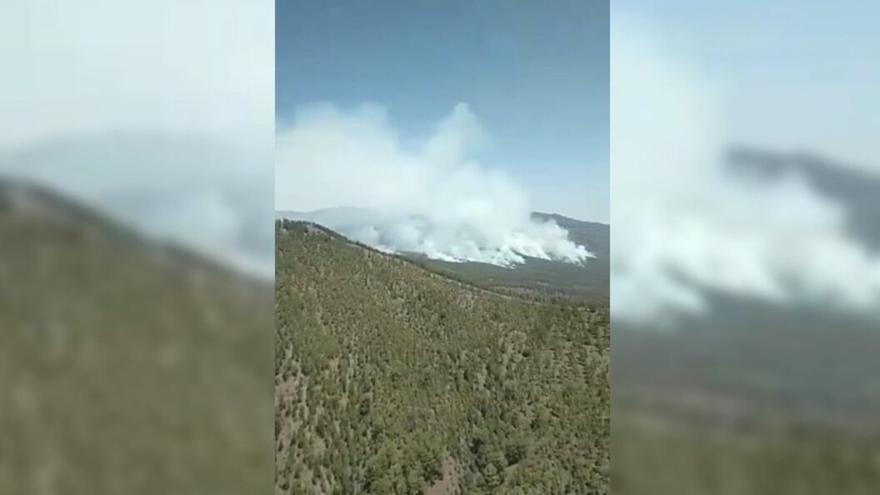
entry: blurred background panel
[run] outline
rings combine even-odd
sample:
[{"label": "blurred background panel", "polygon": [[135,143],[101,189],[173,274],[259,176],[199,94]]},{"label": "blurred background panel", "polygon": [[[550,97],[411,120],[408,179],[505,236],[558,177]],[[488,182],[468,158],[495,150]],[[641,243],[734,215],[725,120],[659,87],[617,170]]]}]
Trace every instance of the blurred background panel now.
[{"label": "blurred background panel", "polygon": [[880,483],[880,181],[880,148],[878,34],[874,24],[880,13],[877,2],[717,2],[620,0],[612,3],[611,65],[612,259],[612,490],[617,494],[778,494],[875,493]]},{"label": "blurred background panel", "polygon": [[269,493],[273,484],[273,415],[272,192],[274,121],[274,4],[269,0],[115,2],[107,0],[71,2],[37,0],[0,5],[0,182],[0,494]]}]

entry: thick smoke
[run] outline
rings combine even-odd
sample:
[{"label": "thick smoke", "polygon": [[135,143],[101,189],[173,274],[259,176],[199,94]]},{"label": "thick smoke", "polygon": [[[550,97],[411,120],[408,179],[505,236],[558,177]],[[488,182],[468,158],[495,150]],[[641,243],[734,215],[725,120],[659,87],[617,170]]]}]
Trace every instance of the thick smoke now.
[{"label": "thick smoke", "polygon": [[802,176],[791,172],[771,181],[754,180],[728,172],[723,160],[726,144],[721,91],[699,76],[699,72],[664,53],[643,27],[619,16],[615,21],[612,48],[612,181],[614,225],[613,234],[612,307],[616,318],[658,323],[656,318],[679,312],[707,312],[705,289],[766,300],[785,305],[813,305],[876,314],[880,304],[880,256],[863,246],[846,231],[846,216],[841,205],[815,191]]},{"label": "thick smoke", "polygon": [[[524,262],[526,256],[581,264],[593,256],[587,249],[568,240],[566,231],[555,223],[533,219],[528,197],[524,190],[502,173],[483,166],[472,157],[486,141],[486,133],[466,104],[459,104],[422,139],[404,140],[393,129],[383,108],[373,105],[364,105],[350,112],[328,105],[318,105],[298,112],[291,125],[279,131],[276,148],[276,209],[305,212],[324,209],[309,216],[354,239],[388,251],[421,253],[432,258],[453,261],[474,261],[506,266]],[[342,205],[349,208],[326,211]]]},{"label": "thick smoke", "polygon": [[182,245],[236,268],[266,278],[271,277],[274,271],[273,249],[274,243],[270,219],[272,202],[265,192],[272,184],[271,151],[245,150],[217,139],[159,134],[117,132],[43,141],[11,150],[0,149],[0,175],[6,174],[48,186],[53,190],[97,209],[107,216],[153,238]]},{"label": "thick smoke", "polygon": [[139,3],[96,0],[69,2],[34,0],[26,2],[4,2],[0,10],[0,53],[6,77],[0,78],[0,178],[11,176],[43,184],[152,236],[178,243],[261,276],[272,277],[274,265],[271,197],[264,193],[271,190],[274,130],[273,3],[232,0],[182,2],[163,0]]}]

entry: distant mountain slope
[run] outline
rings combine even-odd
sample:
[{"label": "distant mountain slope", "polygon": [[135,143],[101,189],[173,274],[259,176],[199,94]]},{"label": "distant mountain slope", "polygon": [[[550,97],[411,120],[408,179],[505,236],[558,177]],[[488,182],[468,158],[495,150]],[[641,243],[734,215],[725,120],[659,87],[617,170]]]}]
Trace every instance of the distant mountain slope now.
[{"label": "distant mountain slope", "polygon": [[359,246],[323,229],[299,222],[276,223],[276,375],[277,493],[419,493],[428,488],[456,487],[459,493],[607,493],[609,461],[608,308],[546,304],[493,293],[440,276],[403,259]]},{"label": "distant mountain slope", "polygon": [[[780,303],[698,287],[708,302],[708,313],[679,315],[674,330],[659,329],[651,322],[636,324],[615,321],[612,357],[615,425],[613,475],[616,494],[740,493],[805,495],[835,493],[867,494],[876,492],[880,482],[880,428],[876,419],[880,413],[880,322],[875,318],[834,309],[829,305]],[[880,249],[880,180],[878,176],[805,153],[783,153],[740,147],[730,153],[728,167],[732,172],[770,183],[788,174],[800,175],[816,192],[842,206],[851,238],[876,254]],[[836,260],[831,257],[828,262],[833,269]]]},{"label": "distant mountain slope", "polygon": [[533,217],[543,220],[552,220],[569,232],[569,238],[575,242],[584,245],[600,259],[608,259],[610,255],[610,225],[604,223],[584,221],[575,219],[558,214],[552,214],[533,212]]},{"label": "distant mountain slope", "polygon": [[11,181],[0,181],[0,412],[0,493],[131,494],[180,493],[257,493],[271,490],[272,471],[265,468],[271,461],[271,392],[266,379],[271,375],[271,287],[219,267],[187,251],[145,240],[93,211],[43,188]]},{"label": "distant mountain slope", "polygon": [[838,163],[807,153],[777,153],[745,147],[738,147],[729,153],[729,166],[733,171],[757,173],[766,180],[770,181],[786,173],[797,173],[804,177],[817,192],[844,206],[847,216],[849,230],[852,235],[874,251],[880,251],[880,175],[868,173],[853,166]]},{"label": "distant mountain slope", "polygon": [[[614,433],[612,441],[614,493],[623,495],[701,493],[729,492],[780,495],[871,494],[880,486],[880,432],[876,418],[880,412],[880,370],[876,357],[880,351],[880,335],[875,322],[825,313],[821,308],[788,308],[761,301],[713,295],[713,315],[687,317],[674,332],[625,325],[615,320],[612,358]],[[663,466],[648,472],[644,466]]]},{"label": "distant mountain slope", "polygon": [[[477,285],[505,290],[515,293],[540,297],[556,297],[603,304],[607,304],[609,297],[610,269],[610,225],[581,221],[556,214],[536,213],[532,217],[542,220],[552,220],[569,232],[569,239],[580,245],[586,246],[597,257],[589,259],[585,265],[580,265],[527,257],[526,263],[508,268],[485,263],[469,262],[449,262],[428,258],[422,254],[408,253],[404,254],[434,270],[467,280]],[[367,225],[376,215],[365,209],[344,207],[326,209],[309,212],[277,211],[275,217],[309,221],[324,225]]]},{"label": "distant mountain slope", "polygon": [[[711,310],[706,314],[678,315],[676,326],[678,332],[658,332],[648,324],[617,324],[615,328],[617,341],[614,352],[616,391],[630,390],[630,385],[642,384],[644,391],[653,387],[651,402],[656,402],[662,396],[675,397],[671,390],[686,391],[693,396],[710,395],[743,404],[739,416],[753,415],[758,410],[798,416],[799,420],[829,424],[861,431],[880,413],[880,366],[874,357],[880,352],[880,322],[874,316],[854,314],[829,306],[769,302],[759,298],[726,293],[698,286]],[[783,153],[740,147],[730,151],[728,166],[731,171],[771,183],[786,174],[799,174],[820,194],[841,205],[848,221],[849,236],[870,250],[880,250],[880,177],[804,153]],[[717,417],[716,411],[690,411],[690,413]]]},{"label": "distant mountain slope", "polygon": [[607,304],[609,300],[610,268],[610,227],[606,224],[581,221],[555,214],[534,213],[533,216],[542,220],[552,220],[569,231],[569,239],[587,248],[597,256],[582,265],[532,258],[527,258],[526,263],[508,268],[482,263],[454,263],[428,259],[423,256],[409,255],[431,268],[469,281],[479,285],[534,297],[555,297],[593,303]]},{"label": "distant mountain slope", "polygon": [[610,271],[610,227],[606,224],[584,222],[559,215],[550,215],[543,213],[533,213],[535,217],[544,220],[553,220],[568,231],[570,240],[587,247],[596,257],[591,259],[584,265],[530,258],[524,264],[506,268],[480,263],[448,263],[443,261],[423,259],[424,263],[430,267],[465,279],[480,285],[536,297],[549,296],[588,302],[607,304],[609,297]]}]

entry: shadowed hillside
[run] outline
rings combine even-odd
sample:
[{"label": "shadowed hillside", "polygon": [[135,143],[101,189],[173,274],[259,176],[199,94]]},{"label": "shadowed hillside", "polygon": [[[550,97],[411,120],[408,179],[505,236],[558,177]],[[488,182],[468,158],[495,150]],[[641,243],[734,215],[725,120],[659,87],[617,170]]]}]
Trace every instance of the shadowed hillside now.
[{"label": "shadowed hillside", "polygon": [[[401,254],[434,271],[481,286],[527,297],[545,299],[562,299],[586,303],[607,304],[609,300],[610,266],[610,226],[606,224],[582,221],[560,215],[534,212],[532,218],[539,221],[553,221],[568,232],[568,239],[579,245],[585,246],[595,257],[589,259],[584,265],[527,257],[525,263],[505,267],[481,262],[452,262],[429,258],[423,254],[407,252]],[[377,214],[367,209],[346,207],[322,209],[314,212],[276,211],[276,218],[311,222],[332,228],[340,232],[358,230],[352,225],[368,225],[376,220]]]},{"label": "shadowed hillside", "polygon": [[582,265],[526,257],[526,263],[508,268],[482,263],[467,262],[463,263],[454,263],[428,259],[422,256],[409,255],[435,270],[464,279],[476,284],[530,297],[562,299],[590,303],[608,304],[609,299],[610,267],[610,229],[608,224],[581,221],[555,214],[533,213],[533,218],[544,221],[552,220],[568,231],[568,238],[577,244],[587,247],[595,256]]},{"label": "shadowed hillside", "polygon": [[271,286],[230,272],[185,251],[143,239],[96,213],[43,189],[5,180],[0,188],[0,493],[131,494],[182,493],[260,493],[271,489],[271,434],[270,345]]},{"label": "shadowed hillside", "polygon": [[441,493],[448,488],[460,493],[607,493],[609,463],[608,308],[548,304],[498,294],[430,272],[411,262],[356,245],[312,224],[287,221],[276,223],[276,493]]}]

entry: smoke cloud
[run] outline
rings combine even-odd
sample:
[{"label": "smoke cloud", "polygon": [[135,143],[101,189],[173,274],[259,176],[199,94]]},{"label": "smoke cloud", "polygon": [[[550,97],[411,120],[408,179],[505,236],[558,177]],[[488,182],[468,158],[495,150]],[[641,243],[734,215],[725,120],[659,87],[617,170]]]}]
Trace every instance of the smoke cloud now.
[{"label": "smoke cloud", "polygon": [[89,205],[142,232],[195,249],[214,258],[268,278],[274,273],[272,201],[264,192],[271,190],[274,128],[274,8],[272,2],[233,0],[179,2],[168,0],[140,3],[88,0],[74,3],[46,0],[4,2],[0,9],[0,52],[6,77],[0,78],[0,177],[11,176],[39,183]]},{"label": "smoke cloud", "polygon": [[612,63],[612,108],[613,218],[612,308],[616,318],[655,323],[678,312],[708,312],[705,289],[768,300],[784,305],[810,305],[875,314],[880,306],[880,257],[847,233],[845,208],[828,197],[818,193],[804,177],[793,171],[771,180],[759,180],[731,172],[724,165],[726,135],[722,91],[692,67],[672,56],[649,35],[649,28],[619,14],[613,22]]},{"label": "smoke cloud", "polygon": [[450,261],[474,261],[506,266],[524,262],[527,257],[582,263],[593,256],[587,249],[568,240],[567,232],[555,223],[533,219],[528,193],[503,173],[480,164],[473,156],[488,142],[488,136],[467,104],[457,104],[452,112],[433,126],[426,137],[415,139],[403,139],[392,126],[382,106],[366,104],[347,112],[326,103],[299,110],[290,126],[279,130],[276,147],[276,209],[312,213],[308,215],[291,215],[315,220],[354,239],[387,251],[420,253],[432,258]]}]

